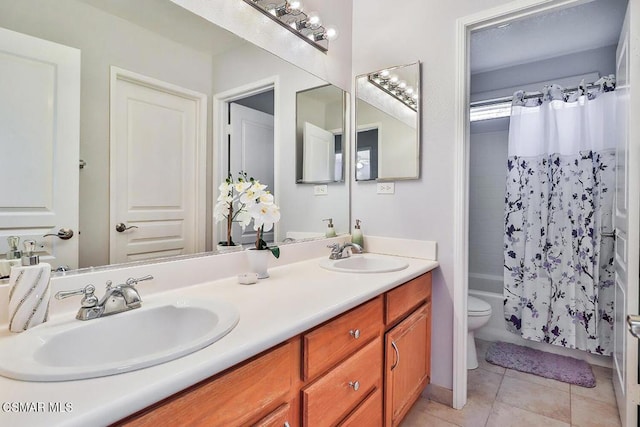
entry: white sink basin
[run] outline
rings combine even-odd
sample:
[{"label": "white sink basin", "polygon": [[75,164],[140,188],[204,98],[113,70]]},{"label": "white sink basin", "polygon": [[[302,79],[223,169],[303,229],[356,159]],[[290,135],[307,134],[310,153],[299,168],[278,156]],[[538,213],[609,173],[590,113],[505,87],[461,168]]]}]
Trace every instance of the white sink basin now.
[{"label": "white sink basin", "polygon": [[0,339],[0,375],[20,380],[33,381],[60,381],[98,377],[127,372],[166,362],[199,350],[220,339],[234,328],[239,320],[239,313],[233,306],[225,302],[209,299],[169,298],[165,297],[143,302],[142,308],[88,321],[81,321],[70,318],[47,322],[25,332]]},{"label": "white sink basin", "polygon": [[393,257],[373,254],[357,254],[346,258],[337,260],[323,259],[320,263],[321,267],[332,271],[352,273],[380,273],[397,271],[402,270],[408,267],[408,262]]}]

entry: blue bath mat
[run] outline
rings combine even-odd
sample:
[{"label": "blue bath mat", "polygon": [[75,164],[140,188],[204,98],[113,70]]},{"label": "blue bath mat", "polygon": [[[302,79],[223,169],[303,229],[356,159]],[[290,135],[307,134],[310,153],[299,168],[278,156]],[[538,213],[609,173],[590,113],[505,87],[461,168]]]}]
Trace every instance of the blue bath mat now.
[{"label": "blue bath mat", "polygon": [[494,342],[489,347],[486,354],[486,360],[490,363],[500,366],[568,383],[590,388],[595,387],[596,381],[590,365],[586,362],[578,359],[549,353],[526,347],[504,342]]}]

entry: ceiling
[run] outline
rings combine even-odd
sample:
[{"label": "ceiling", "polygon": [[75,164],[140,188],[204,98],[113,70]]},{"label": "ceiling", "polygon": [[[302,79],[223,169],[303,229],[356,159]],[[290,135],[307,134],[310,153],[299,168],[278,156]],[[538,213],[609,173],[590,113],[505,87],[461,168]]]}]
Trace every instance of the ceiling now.
[{"label": "ceiling", "polygon": [[471,74],[480,73],[531,62],[616,44],[620,33],[628,0],[594,0],[580,5],[512,22],[507,26],[502,28],[494,27],[473,32],[471,38]]}]

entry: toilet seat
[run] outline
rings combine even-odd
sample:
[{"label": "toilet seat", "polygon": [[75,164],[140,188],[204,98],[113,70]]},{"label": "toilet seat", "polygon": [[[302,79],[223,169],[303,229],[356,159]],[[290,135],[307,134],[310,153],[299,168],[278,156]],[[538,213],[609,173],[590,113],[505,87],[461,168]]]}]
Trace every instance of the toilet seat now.
[{"label": "toilet seat", "polygon": [[485,301],[470,295],[468,295],[467,308],[467,312],[469,316],[485,316],[491,313],[491,308],[490,304]]}]

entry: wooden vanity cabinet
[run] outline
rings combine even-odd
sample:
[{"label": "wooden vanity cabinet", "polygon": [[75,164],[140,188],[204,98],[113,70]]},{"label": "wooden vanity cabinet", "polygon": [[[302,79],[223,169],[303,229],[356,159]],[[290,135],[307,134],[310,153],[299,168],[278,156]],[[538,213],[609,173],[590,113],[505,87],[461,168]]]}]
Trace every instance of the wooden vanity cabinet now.
[{"label": "wooden vanity cabinet", "polygon": [[399,425],[402,420],[430,381],[431,323],[431,274],[427,273],[385,294],[387,331],[385,337],[384,404],[385,426],[392,427]]},{"label": "wooden vanity cabinet", "polygon": [[361,427],[397,426],[430,380],[431,273],[427,273],[402,285],[236,366],[189,388],[121,421],[116,425],[137,426],[182,425],[204,426],[317,427],[330,426]]},{"label": "wooden vanity cabinet", "polygon": [[136,426],[183,425],[215,427],[226,427],[255,425],[266,426],[283,426],[286,421],[291,427],[298,426],[298,391],[300,387],[300,339],[292,339],[245,362],[191,387],[117,423],[117,425]]}]

